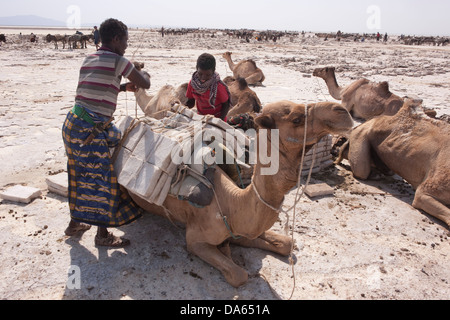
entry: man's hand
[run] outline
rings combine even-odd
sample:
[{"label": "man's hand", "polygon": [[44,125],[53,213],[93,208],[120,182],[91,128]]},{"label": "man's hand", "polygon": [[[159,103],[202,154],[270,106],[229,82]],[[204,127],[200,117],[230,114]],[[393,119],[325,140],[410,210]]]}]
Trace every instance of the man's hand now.
[{"label": "man's hand", "polygon": [[126,82],[128,83],[121,84],[120,87],[120,91],[126,91],[135,92],[139,89],[138,88],[135,84],[131,82]]},{"label": "man's hand", "polygon": [[126,91],[135,92],[139,89],[138,88],[134,83],[130,82],[126,83]]}]

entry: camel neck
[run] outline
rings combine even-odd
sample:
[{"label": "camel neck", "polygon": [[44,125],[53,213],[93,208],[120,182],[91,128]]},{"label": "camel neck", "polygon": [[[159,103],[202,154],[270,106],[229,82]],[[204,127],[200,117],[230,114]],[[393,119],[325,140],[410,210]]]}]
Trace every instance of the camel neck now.
[{"label": "camel neck", "polygon": [[326,83],[330,94],[333,98],[337,100],[341,100],[341,89],[338,84],[334,73],[324,79]]}]

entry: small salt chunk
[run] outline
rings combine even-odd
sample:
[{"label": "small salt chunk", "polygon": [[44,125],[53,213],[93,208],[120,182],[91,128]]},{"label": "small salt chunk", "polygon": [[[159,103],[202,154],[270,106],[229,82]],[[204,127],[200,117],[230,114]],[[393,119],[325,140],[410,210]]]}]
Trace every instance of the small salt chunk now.
[{"label": "small salt chunk", "polygon": [[334,193],[334,189],[327,184],[325,183],[320,183],[318,184],[309,184],[305,189],[305,193],[311,198],[319,196],[330,195]]},{"label": "small salt chunk", "polygon": [[38,197],[42,194],[41,190],[37,188],[19,185],[16,185],[9,188],[4,191],[0,192],[0,198],[11,201],[25,203],[29,203],[34,199]]}]

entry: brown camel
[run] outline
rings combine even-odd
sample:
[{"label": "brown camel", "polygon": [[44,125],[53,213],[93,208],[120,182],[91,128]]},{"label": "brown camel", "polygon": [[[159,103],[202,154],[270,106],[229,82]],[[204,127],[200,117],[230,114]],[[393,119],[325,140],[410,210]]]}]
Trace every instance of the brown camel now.
[{"label": "brown camel", "polygon": [[[278,219],[278,210],[283,202],[285,194],[296,185],[302,153],[305,130],[305,122],[307,121],[306,141],[308,150],[325,135],[331,133],[336,134],[346,132],[352,128],[353,122],[347,110],[337,103],[323,102],[309,105],[305,113],[305,106],[288,101],[280,101],[265,106],[261,115],[255,119],[259,127],[257,139],[264,137],[268,150],[272,150],[272,144],[279,143],[279,153],[271,151],[271,156],[279,154],[278,171],[271,174],[264,173],[264,170],[270,169],[272,164],[262,164],[258,159],[255,165],[251,184],[244,189],[239,188],[219,167],[215,171],[213,181],[216,200],[207,206],[200,208],[192,206],[176,197],[168,195],[161,208],[130,192],[131,196],[139,206],[149,212],[168,217],[172,220],[186,224],[186,241],[188,251],[196,255],[222,272],[227,282],[237,288],[248,280],[247,272],[232,261],[228,246],[219,247],[229,240],[233,243],[249,247],[254,247],[272,251],[282,255],[289,255],[292,246],[291,237],[278,234],[269,230]],[[279,140],[270,139],[275,132],[279,132]]]},{"label": "brown camel", "polygon": [[229,117],[245,113],[258,113],[262,110],[262,105],[257,95],[253,90],[249,88],[247,83],[245,79],[241,78],[235,79],[231,77],[227,77],[222,80],[226,83],[229,89],[231,97],[231,102],[232,108],[228,111],[227,116]]},{"label": "brown camel", "polygon": [[184,83],[176,88],[171,85],[166,85],[159,89],[159,91],[154,95],[148,95],[146,91],[142,88],[138,89],[135,93],[136,100],[139,106],[145,114],[146,116],[150,116],[155,118],[159,118],[158,114],[159,115],[164,116],[161,112],[169,109],[176,104],[186,105],[187,100],[186,95],[187,87],[188,83]]},{"label": "brown camel", "polygon": [[367,179],[371,171],[371,164],[382,162],[382,167],[386,167],[406,180],[416,190],[413,204],[414,208],[420,209],[450,225],[450,209],[446,206],[450,205],[450,125],[445,121],[431,119],[423,114],[419,101],[405,98],[405,103],[395,116],[383,116],[375,118],[355,128],[350,135],[348,157],[354,176],[361,179]]},{"label": "brown camel", "polygon": [[[183,83],[176,88],[171,85],[166,85],[159,89],[159,91],[154,95],[148,95],[145,89],[139,88],[135,93],[136,100],[138,105],[146,116],[150,116],[155,118],[164,117],[165,114],[162,111],[168,110],[176,104],[186,105],[187,100],[186,94],[188,83]],[[137,70],[142,70],[144,67],[144,63],[134,61],[133,64]]]},{"label": "brown camel", "polygon": [[228,63],[229,67],[233,73],[234,79],[243,78],[247,81],[248,85],[262,85],[262,82],[266,79],[261,69],[259,69],[254,61],[250,59],[241,61],[235,64],[231,58],[231,52],[226,52],[222,55],[224,59],[225,58]]},{"label": "brown camel", "polygon": [[314,70],[313,75],[324,79],[327,85],[330,95],[337,100],[341,100],[342,105],[355,117],[367,120],[380,115],[394,115],[403,106],[403,99],[389,91],[389,86],[387,82],[375,83],[363,78],[356,81],[345,87],[340,87],[336,80],[334,67],[328,67],[324,68],[319,68]]}]

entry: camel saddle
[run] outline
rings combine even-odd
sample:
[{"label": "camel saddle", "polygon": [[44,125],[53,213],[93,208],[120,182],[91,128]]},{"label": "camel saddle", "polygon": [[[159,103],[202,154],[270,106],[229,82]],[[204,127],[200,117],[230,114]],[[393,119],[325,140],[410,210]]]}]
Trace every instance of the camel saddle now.
[{"label": "camel saddle", "polygon": [[[129,116],[121,117],[117,122],[117,127],[121,130],[123,137],[121,142],[114,152],[114,166],[118,179],[119,184],[146,200],[161,207],[168,195],[187,201],[198,208],[209,205],[214,198],[214,173],[217,165],[232,173],[248,171],[249,166],[238,160],[237,155],[226,148],[222,142],[210,137],[222,136],[233,140],[233,143],[244,143],[243,149],[249,145],[249,139],[243,132],[239,131],[220,119],[201,116],[184,107],[174,106],[164,117],[157,119],[149,117],[133,118]],[[219,164],[210,159],[215,160],[214,155],[219,152],[234,159],[233,163],[228,165]],[[196,130],[200,130],[202,134],[198,137]]]}]

